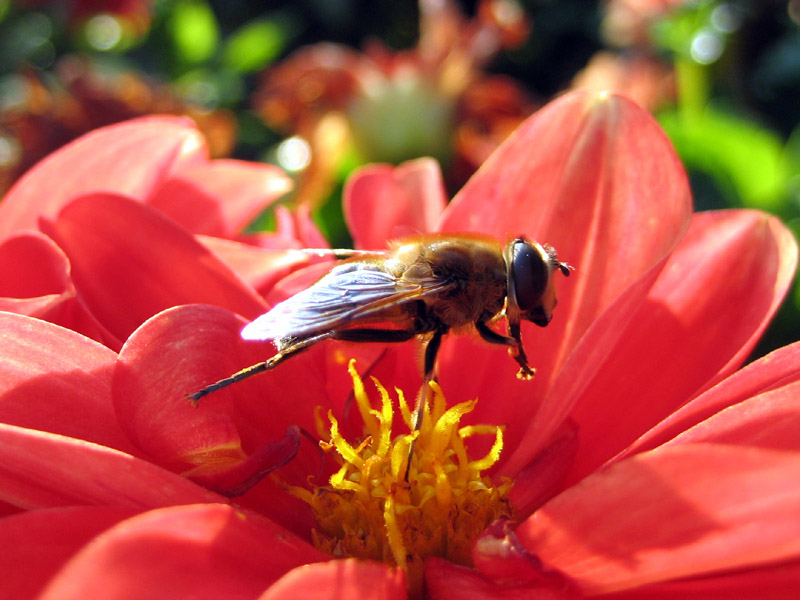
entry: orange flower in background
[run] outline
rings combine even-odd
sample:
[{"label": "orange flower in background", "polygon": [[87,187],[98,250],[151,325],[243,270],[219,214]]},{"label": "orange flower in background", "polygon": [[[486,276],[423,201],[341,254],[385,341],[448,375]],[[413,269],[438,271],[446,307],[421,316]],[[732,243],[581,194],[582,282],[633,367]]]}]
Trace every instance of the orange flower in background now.
[{"label": "orange flower in background", "polygon": [[[788,346],[737,372],[786,292],[797,264],[797,244],[781,222],[761,212],[740,210],[692,214],[686,176],[661,130],[647,114],[627,99],[601,94],[566,94],[528,120],[507,140],[445,208],[440,174],[428,160],[397,167],[370,166],[347,185],[345,207],[357,245],[375,248],[404,230],[479,231],[501,239],[522,233],[555,246],[576,271],[559,285],[559,305],[548,328],[523,327],[523,339],[537,374],[533,381],[519,381],[506,350],[467,336],[447,336],[439,356],[439,385],[451,406],[478,399],[461,417],[461,426],[499,426],[504,444],[488,474],[514,483],[508,494],[514,516],[489,526],[457,562],[404,547],[423,562],[424,586],[413,592],[429,598],[709,597],[791,597],[800,579],[796,509],[800,495],[797,451],[799,345]],[[271,354],[271,346],[242,341],[238,334],[258,302],[237,309],[233,299],[258,296],[245,282],[219,278],[211,306],[185,302],[209,302],[182,269],[213,261],[158,243],[159,258],[171,268],[152,270],[151,288],[177,304],[136,325],[146,311],[127,316],[123,298],[97,294],[99,308],[119,304],[120,335],[131,330],[118,354],[77,333],[25,315],[2,314],[4,343],[0,348],[0,493],[5,517],[0,522],[5,551],[0,576],[17,597],[84,598],[100,586],[112,597],[142,596],[156,588],[180,596],[262,598],[406,597],[406,577],[389,564],[331,556],[313,546],[315,524],[306,504],[286,487],[325,486],[332,467],[305,437],[318,431],[317,406],[330,413],[340,426],[332,444],[344,451],[363,434],[350,407],[353,385],[344,367],[349,356],[386,386],[414,395],[421,384],[415,344],[351,346],[323,343],[271,372],[217,392],[193,409],[183,395]],[[58,212],[49,200],[33,208],[49,219],[59,248],[72,230],[134,253],[130,238],[141,235],[139,227],[115,227],[108,241],[103,222],[130,222],[139,210],[158,214],[151,205],[117,198],[93,203],[91,197],[72,200]],[[120,157],[109,137],[106,154],[85,154],[83,179],[103,181],[105,156]],[[310,274],[299,270],[266,291],[271,303]],[[84,269],[84,281],[99,282],[113,270],[96,261]],[[469,444],[470,461],[479,461],[492,442]],[[232,506],[224,493],[249,488]],[[58,187],[42,184],[43,198],[52,198]],[[147,257],[151,245],[141,243],[134,250]],[[95,228],[76,227],[95,215]],[[273,470],[280,478],[255,479]],[[173,279],[187,292],[173,293]]]},{"label": "orange flower in background", "polygon": [[318,204],[328,197],[339,163],[353,148],[362,163],[387,161],[395,163],[428,154],[449,165],[447,171],[450,182],[460,186],[510,132],[535,109],[533,102],[512,78],[487,75],[482,69],[501,49],[519,46],[526,40],[530,24],[522,8],[513,0],[488,0],[480,1],[475,19],[466,19],[454,2],[420,1],[420,39],[415,49],[395,53],[373,41],[361,54],[338,44],[322,43],[302,48],[265,72],[253,102],[262,119],[276,130],[302,137],[310,146],[311,162],[299,178],[296,201]]},{"label": "orange flower in background", "polygon": [[211,157],[217,158],[230,155],[235,140],[236,126],[233,114],[222,109],[208,110],[184,101],[176,91],[166,84],[161,84],[134,70],[101,68],[86,57],[66,55],[56,63],[50,78],[27,71],[9,78],[14,93],[9,95],[0,114],[0,144],[5,151],[0,170],[0,193],[5,193],[22,174],[39,161],[65,144],[94,129],[148,114],[172,114],[190,116],[205,136]]}]

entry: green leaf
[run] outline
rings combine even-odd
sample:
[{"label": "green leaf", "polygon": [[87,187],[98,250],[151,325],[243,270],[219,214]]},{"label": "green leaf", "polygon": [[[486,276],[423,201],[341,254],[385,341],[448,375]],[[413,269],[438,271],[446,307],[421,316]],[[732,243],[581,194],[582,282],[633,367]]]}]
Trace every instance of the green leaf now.
[{"label": "green leaf", "polygon": [[732,205],[744,205],[780,214],[784,208],[789,180],[789,174],[781,140],[776,134],[748,120],[709,108],[700,115],[689,115],[672,111],[659,114],[659,121],[671,139],[686,167],[700,171],[712,177],[723,192],[727,194]]},{"label": "green leaf", "polygon": [[177,59],[182,63],[194,65],[207,61],[215,55],[219,42],[219,27],[216,17],[208,3],[202,0],[178,0],[173,7],[167,25],[167,29],[172,40]]},{"label": "green leaf", "polygon": [[253,72],[262,68],[276,59],[283,51],[287,43],[295,34],[295,28],[291,22],[286,19],[278,18],[264,18],[249,22],[238,29],[226,40],[222,54],[222,58],[224,65],[233,70],[243,73]]}]

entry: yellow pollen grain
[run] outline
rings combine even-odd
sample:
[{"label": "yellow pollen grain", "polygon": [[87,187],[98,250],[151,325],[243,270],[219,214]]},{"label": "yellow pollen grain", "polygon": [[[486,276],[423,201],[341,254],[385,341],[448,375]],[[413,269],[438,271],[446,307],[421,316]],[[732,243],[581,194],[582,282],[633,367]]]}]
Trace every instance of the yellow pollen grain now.
[{"label": "yellow pollen grain", "polygon": [[[475,409],[478,400],[463,402],[447,408],[444,394],[438,384],[431,382],[424,409],[422,424],[418,431],[413,431],[415,418],[400,390],[395,389],[400,416],[408,433],[393,433],[395,413],[391,396],[378,380],[372,379],[379,396],[378,408],[372,407],[364,385],[351,359],[348,369],[353,381],[354,397],[364,424],[364,436],[356,443],[345,440],[333,414],[329,412],[329,441],[319,443],[323,450],[332,455],[339,465],[326,486],[311,486],[312,490],[287,486],[290,492],[311,506],[317,523],[312,538],[318,547],[335,555],[377,560],[399,567],[405,571],[411,597],[418,597],[422,591],[424,558],[436,555],[469,567],[472,547],[478,535],[497,518],[513,516],[507,496],[512,484],[506,480],[497,485],[483,473],[498,461],[503,445],[502,427],[488,425],[460,426],[461,419]],[[495,441],[485,456],[471,461],[464,441],[474,435],[492,435]],[[407,464],[412,443],[411,466]]]}]

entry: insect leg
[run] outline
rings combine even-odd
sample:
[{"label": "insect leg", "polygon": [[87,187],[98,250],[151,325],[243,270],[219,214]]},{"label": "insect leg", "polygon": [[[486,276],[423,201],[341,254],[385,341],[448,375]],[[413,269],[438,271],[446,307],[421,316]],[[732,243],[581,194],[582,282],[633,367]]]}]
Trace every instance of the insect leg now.
[{"label": "insect leg", "polygon": [[413,331],[397,329],[376,329],[364,328],[362,329],[348,329],[332,332],[331,339],[354,342],[381,342],[385,343],[404,342],[416,337],[417,333]]},{"label": "insect leg", "polygon": [[535,369],[530,366],[522,343],[520,325],[519,321],[509,321],[509,332],[516,343],[512,356],[521,367],[516,376],[520,379],[529,380],[533,378],[535,374]]},{"label": "insect leg", "polygon": [[[414,431],[420,431],[423,420],[425,409],[428,405],[428,401],[430,393],[430,383],[435,377],[436,358],[441,344],[442,337],[445,332],[441,330],[435,330],[432,337],[426,345],[424,361],[424,378],[420,396],[417,403],[414,427]],[[412,441],[410,445],[405,476],[405,481],[408,482],[412,457],[413,457],[415,441]]]},{"label": "insect leg", "polygon": [[505,336],[493,330],[483,321],[477,321],[475,324],[477,331],[484,340],[490,343],[509,346],[510,348],[509,352],[520,366],[520,370],[517,375],[521,379],[529,379],[533,377],[535,373],[535,369],[530,366],[522,344],[520,326],[519,322],[515,322],[509,321],[509,332],[512,336]]},{"label": "insect leg", "polygon": [[314,344],[332,337],[335,333],[331,331],[300,340],[288,346],[267,360],[248,367],[230,376],[205,387],[197,392],[187,395],[187,399],[195,405],[196,405],[201,398],[211,393],[262,372],[272,370],[290,358],[307,349]]}]

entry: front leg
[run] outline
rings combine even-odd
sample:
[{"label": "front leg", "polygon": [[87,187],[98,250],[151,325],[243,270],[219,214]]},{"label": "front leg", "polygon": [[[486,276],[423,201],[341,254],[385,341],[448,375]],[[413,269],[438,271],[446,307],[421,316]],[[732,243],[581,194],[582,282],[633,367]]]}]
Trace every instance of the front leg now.
[{"label": "front leg", "polygon": [[533,378],[535,374],[535,369],[528,364],[528,360],[522,344],[520,326],[518,322],[515,323],[509,322],[509,332],[512,336],[505,336],[494,331],[487,325],[485,321],[477,321],[475,325],[478,332],[485,341],[495,344],[508,346],[510,355],[516,360],[520,367],[517,377],[521,379],[529,380]]}]

